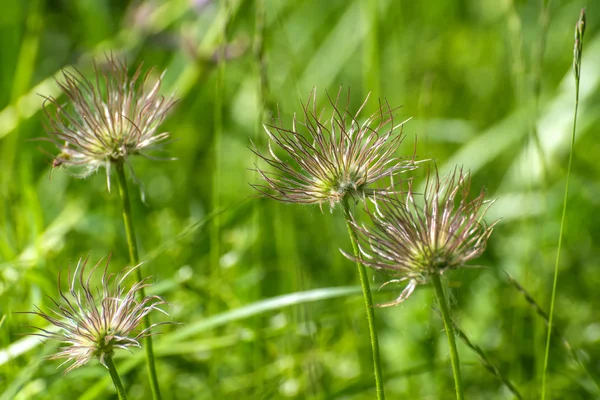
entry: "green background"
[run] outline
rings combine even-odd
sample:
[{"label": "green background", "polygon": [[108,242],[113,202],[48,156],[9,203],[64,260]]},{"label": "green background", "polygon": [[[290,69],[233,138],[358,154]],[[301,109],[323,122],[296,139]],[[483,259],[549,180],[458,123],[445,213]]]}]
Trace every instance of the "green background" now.
[{"label": "green background", "polygon": [[[27,325],[45,326],[39,317],[14,313],[50,304],[44,295],[57,296],[57,274],[89,254],[94,263],[112,252],[111,271],[127,266],[127,248],[116,190],[108,193],[104,171],[78,180],[62,169],[51,171],[53,145],[32,139],[44,137],[43,96],[59,94],[53,77],[70,64],[92,78],[92,59],[111,52],[134,67],[143,62],[155,78],[165,69],[162,91],[180,99],[162,127],[175,139],[160,156],[177,157],[176,161],[131,160],[146,195],[145,205],[133,180],[129,182],[144,272],[155,277],[154,291],[170,302],[168,319],[184,324],[162,326],[155,342],[160,383],[165,399],[373,399],[374,387],[366,322],[355,266],[337,251],[350,248],[340,209],[322,211],[316,206],[286,205],[258,197],[248,183],[258,182],[250,140],[266,151],[266,135],[260,125],[279,114],[287,125],[315,86],[320,107],[327,105],[325,92],[351,89],[351,110],[372,92],[367,112],[375,110],[379,98],[399,107],[399,119],[411,117],[400,155],[411,155],[416,137],[418,156],[435,159],[442,173],[459,164],[472,171],[474,188],[486,187],[488,199],[498,199],[488,214],[488,222],[500,218],[485,255],[472,264],[485,267],[448,273],[453,314],[466,333],[529,400],[539,398],[546,332],[545,323],[506,279],[505,270],[516,277],[546,311],[549,307],[573,117],[575,87],[572,71],[573,28],[584,2],[551,0],[544,15],[541,1],[479,0],[392,1],[202,1],[31,0],[3,2],[0,17],[0,319],[0,399],[79,399],[116,398],[106,371],[96,360],[64,376],[58,362],[42,359],[56,348],[22,334],[32,331]],[[598,262],[600,149],[596,127],[600,121],[600,39],[596,33],[600,15],[594,2],[588,2],[588,23],[584,43],[579,120],[565,234],[559,269],[555,322],[587,369],[583,371],[556,336],[551,343],[547,393],[554,399],[600,398],[600,307]],[[451,399],[454,395],[447,343],[430,287],[421,287],[405,304],[376,311],[388,398]],[[458,342],[467,399],[513,399],[501,382],[486,370],[475,353]],[[150,397],[142,351],[121,352],[114,358],[132,400]],[[375,302],[389,301],[401,288],[375,293]],[[385,282],[385,276],[371,274],[374,286]]]}]

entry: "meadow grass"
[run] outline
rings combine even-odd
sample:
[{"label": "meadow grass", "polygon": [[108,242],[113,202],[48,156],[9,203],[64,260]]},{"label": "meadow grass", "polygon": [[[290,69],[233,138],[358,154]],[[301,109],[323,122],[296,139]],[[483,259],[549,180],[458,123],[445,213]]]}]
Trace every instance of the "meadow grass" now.
[{"label": "meadow grass", "polygon": [[[43,95],[65,102],[55,82],[62,69],[75,67],[88,77],[94,76],[92,61],[111,53],[131,65],[165,71],[162,91],[180,99],[162,126],[174,138],[154,155],[176,161],[130,160],[139,183],[127,180],[144,276],[155,277],[147,293],[167,300],[169,316],[153,315],[152,322],[179,321],[182,325],[161,325],[153,343],[162,398],[219,399],[373,399],[376,391],[363,301],[354,266],[338,250],[352,251],[341,211],[281,204],[257,196],[249,184],[258,182],[250,138],[263,150],[267,140],[261,125],[280,116],[287,127],[310,91],[336,93],[340,86],[352,88],[349,110],[356,110],[370,90],[372,113],[379,98],[399,108],[407,137],[396,155],[411,156],[414,147],[419,159],[434,159],[444,175],[458,164],[471,171],[474,188],[486,187],[486,198],[497,199],[486,220],[500,219],[483,255],[471,264],[485,267],[447,272],[445,290],[456,336],[464,398],[587,399],[600,397],[598,295],[598,239],[599,147],[595,130],[599,118],[600,44],[596,30],[600,18],[590,3],[580,81],[575,85],[572,73],[573,27],[583,4],[576,1],[477,2],[347,1],[168,1],[146,2],[74,1],[66,3],[35,0],[5,3],[0,18],[0,336],[0,399],[84,399],[117,398],[108,370],[95,360],[64,375],[59,362],[45,359],[57,348],[26,335],[29,324],[48,328],[41,319],[22,314],[57,297],[57,274],[88,254],[94,263],[112,252],[112,273],[130,264],[118,190],[107,191],[104,172],[76,180],[63,168],[51,169],[55,148],[44,141]],[[375,310],[386,398],[455,398],[450,351],[431,285],[418,287],[409,299],[394,307]],[[129,399],[149,399],[152,394],[146,371],[144,348],[114,353],[113,360]],[[404,287],[389,285],[378,291],[388,276],[368,270],[374,303],[380,304],[395,299]],[[577,136],[572,121],[576,86],[578,91]],[[414,182],[423,182],[424,170],[415,170]],[[508,271],[518,285],[505,278]]]}]

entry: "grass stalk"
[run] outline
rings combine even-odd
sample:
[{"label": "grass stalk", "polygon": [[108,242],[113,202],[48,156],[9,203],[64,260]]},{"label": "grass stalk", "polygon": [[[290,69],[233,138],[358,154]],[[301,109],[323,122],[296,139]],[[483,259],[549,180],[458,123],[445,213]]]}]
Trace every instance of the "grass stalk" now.
[{"label": "grass stalk", "polygon": [[372,93],[377,97],[381,97],[380,66],[380,52],[379,25],[380,21],[379,16],[379,1],[367,0],[362,0],[361,5],[363,30],[365,30],[365,38],[363,43],[362,62],[364,93]]},{"label": "grass stalk", "polygon": [[[221,175],[221,167],[223,123],[223,108],[224,84],[226,57],[226,49],[227,43],[226,36],[227,22],[226,20],[220,34],[219,45],[217,52],[217,70],[215,88],[214,104],[213,149],[213,169],[211,188],[212,195],[211,199],[212,203],[212,209],[216,210],[220,209],[221,203],[220,189]],[[210,247],[211,275],[218,278],[220,259],[220,216],[216,215],[211,222],[210,235]],[[227,9],[227,0],[222,0],[220,7]],[[210,298],[208,307],[210,309]]]},{"label": "grass stalk", "polygon": [[107,354],[104,358],[104,362],[109,371],[110,375],[112,379],[117,392],[118,398],[120,400],[127,400],[127,396],[124,388],[114,363],[112,359],[112,356]]},{"label": "grass stalk", "polygon": [[[253,49],[257,70],[258,83],[256,88],[257,92],[257,98],[256,121],[254,138],[254,142],[258,143],[262,129],[264,111],[265,107],[265,96],[267,81],[266,63],[264,52],[265,10],[264,0],[256,0],[254,5],[255,9],[255,25]],[[260,368],[265,364],[266,356],[267,341],[263,327],[266,320],[262,318],[256,318],[254,324],[254,328],[257,333],[256,343],[252,346],[253,352],[253,362],[256,373],[256,381],[254,397],[261,397],[260,391],[264,390],[266,379],[265,372],[265,368]],[[263,237],[261,220],[263,219],[262,204],[260,201],[254,201],[252,208],[252,223],[258,237]],[[264,270],[262,250],[264,245],[258,241],[253,247],[253,266],[259,270]],[[264,294],[264,289],[263,285],[257,285],[257,298],[262,298]],[[258,162],[258,156],[255,155],[255,163]]]},{"label": "grass stalk", "polygon": [[[362,263],[356,262],[365,304],[370,337],[376,386],[377,400],[385,400],[383,378],[380,358],[378,337],[375,325],[374,307],[366,269]],[[360,255],[358,247],[358,239],[356,234],[351,225],[351,219],[348,199],[344,197],[343,204],[343,210],[347,227],[355,257],[359,259]]]},{"label": "grass stalk", "polygon": [[[553,335],[562,342],[569,355],[573,360],[594,383],[599,390],[600,388],[600,379],[594,371],[593,373],[593,368],[588,368],[585,361],[580,358],[577,352],[559,329],[554,326],[552,332]],[[516,290],[522,294],[525,300],[534,310],[539,317],[541,317],[547,328],[549,325],[549,316],[542,308],[529,292],[526,291],[524,287],[509,274],[505,272],[506,275],[509,282]]]},{"label": "grass stalk", "polygon": [[540,165],[542,169],[542,186],[545,190],[548,180],[548,167],[546,163],[546,159],[537,128],[537,122],[539,114],[539,107],[542,87],[541,80],[543,67],[543,63],[546,46],[548,28],[550,20],[549,5],[549,0],[544,0],[540,12],[539,21],[540,29],[537,46],[534,50],[532,85],[533,87],[533,110],[531,122],[531,136],[537,152],[540,158]]},{"label": "grass stalk", "polygon": [[481,347],[470,340],[466,334],[456,322],[452,319],[452,324],[456,334],[463,342],[464,344],[478,355],[481,362],[484,367],[501,382],[505,385],[508,389],[517,399],[522,400],[523,397],[517,388],[509,379],[505,377],[497,366],[493,363],[489,357]]},{"label": "grass stalk", "polygon": [[432,279],[437,299],[439,303],[441,313],[448,341],[450,351],[452,368],[455,384],[456,396],[457,400],[463,400],[464,398],[460,369],[459,360],[452,321],[449,309],[447,305],[446,299],[439,274],[433,274]]},{"label": "grass stalk", "polygon": [[[134,266],[139,264],[139,257],[136,237],[133,223],[129,196],[125,173],[124,162],[117,162],[115,166],[120,197],[122,201],[123,217],[128,246],[131,265]],[[144,338],[144,349],[146,357],[147,369],[151,387],[152,395],[154,400],[160,400],[161,396],[157,376],[154,357],[152,337],[148,336]],[[144,316],[144,329],[148,329],[151,325],[149,315]],[[138,282],[143,280],[141,268],[136,268],[136,275]],[[141,288],[138,293],[141,300],[145,297],[145,290]]]},{"label": "grass stalk", "polygon": [[[532,83],[531,87],[533,98],[530,116],[530,143],[532,143],[540,161],[541,173],[539,178],[540,188],[544,194],[548,192],[550,162],[544,151],[538,130],[538,122],[540,115],[540,105],[542,89],[542,80],[550,17],[549,0],[543,0],[540,10],[538,21],[539,28],[537,43],[533,48],[532,67]],[[545,350],[544,338],[546,326],[535,325],[532,335],[535,344],[534,357],[534,371],[537,376],[542,366],[543,354]],[[547,221],[543,219],[538,222],[533,221],[523,221],[529,229],[530,235],[535,236],[539,232],[545,232]],[[526,271],[525,280],[530,283],[534,282],[533,278],[536,274],[534,268],[528,267]],[[538,206],[545,213],[548,209],[548,202],[546,196],[542,196]],[[535,260],[539,256],[538,252],[532,252],[526,265],[535,266]],[[535,184],[533,178],[528,188],[529,193],[533,193]],[[541,257],[541,266],[548,264],[546,257]],[[522,316],[521,325],[525,324],[525,316]],[[540,246],[546,246],[545,241],[541,241]],[[525,369],[521,363],[520,368]],[[522,334],[522,328],[518,334]]]},{"label": "grass stalk", "polygon": [[546,396],[546,383],[550,344],[551,340],[553,319],[558,277],[558,270],[567,210],[568,196],[574,151],[578,109],[579,101],[579,93],[583,40],[583,36],[585,29],[585,9],[582,9],[581,13],[575,28],[575,36],[574,53],[573,68],[575,80],[575,99],[573,125],[571,139],[571,144],[568,163],[565,189],[563,201],[563,205],[559,235],[558,245],[555,265],[548,324],[542,379],[542,392],[541,399],[545,400]]}]

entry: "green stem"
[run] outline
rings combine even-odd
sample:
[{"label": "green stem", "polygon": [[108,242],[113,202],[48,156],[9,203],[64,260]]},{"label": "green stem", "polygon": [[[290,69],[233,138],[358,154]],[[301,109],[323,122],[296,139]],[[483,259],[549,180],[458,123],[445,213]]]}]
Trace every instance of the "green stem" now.
[{"label": "green stem", "polygon": [[[227,36],[227,29],[230,18],[228,0],[222,0],[218,2],[219,13],[224,15],[224,21],[217,39],[218,49],[216,53],[217,57],[216,78],[214,97],[213,122],[213,145],[212,150],[213,160],[211,182],[211,208],[215,214],[211,221],[209,234],[210,238],[210,248],[209,252],[210,266],[209,276],[212,282],[220,282],[220,266],[221,248],[220,244],[221,226],[221,218],[220,214],[221,202],[222,145],[224,109],[223,104],[225,94],[224,87],[226,60]],[[206,303],[207,314],[218,313],[217,292],[211,286]],[[209,381],[214,382],[215,371],[211,369],[209,373]]]},{"label": "green stem", "polygon": [[[579,99],[579,92],[580,80],[579,75],[580,71],[577,71],[575,78],[575,97],[574,116],[571,140],[571,144],[567,172],[565,189],[563,201],[563,205],[559,235],[558,245],[555,263],[553,282],[551,297],[546,344],[542,376],[542,392],[541,399],[544,400],[546,397],[546,382],[550,345],[552,333],[554,309],[558,278],[558,270],[564,230],[567,209],[569,186],[573,159],[574,151]],[[581,59],[578,61],[580,66]]]},{"label": "green stem", "polygon": [[545,49],[546,45],[548,29],[550,19],[549,6],[549,0],[544,0],[542,6],[539,17],[540,25],[540,31],[538,45],[534,52],[533,75],[533,90],[534,100],[532,117],[531,122],[532,135],[536,149],[539,155],[541,161],[540,165],[542,169],[541,173],[542,181],[542,188],[546,189],[548,177],[548,167],[546,164],[546,159],[537,128],[537,123],[539,112],[539,106],[541,94],[541,82]]},{"label": "green stem", "polygon": [[104,355],[104,362],[109,371],[110,374],[116,389],[119,400],[127,400],[127,396],[124,388],[117,371],[113,361],[111,355]]},{"label": "green stem", "polygon": [[[139,264],[139,258],[137,244],[132,217],[130,202],[125,173],[124,162],[115,162],[114,165],[116,170],[119,192],[122,201],[123,217],[128,245],[131,265],[135,266]],[[153,398],[155,400],[160,400],[161,396],[157,376],[154,358],[152,336],[147,336],[144,340],[144,347],[147,363],[147,367]],[[144,316],[144,329],[148,329],[151,325],[149,315]],[[143,277],[141,272],[141,268],[137,267],[136,272],[138,281],[142,281]],[[138,291],[140,299],[145,298],[145,291],[143,287]]]},{"label": "green stem", "polygon": [[361,1],[362,22],[365,33],[365,38],[362,43],[363,49],[363,69],[362,67],[363,74],[364,94],[368,93],[372,93],[376,98],[381,96],[380,67],[380,51],[379,24],[380,20],[379,15],[379,1],[367,0]]},{"label": "green stem", "polygon": [[[357,261],[356,263],[358,271],[365,304],[371,344],[377,397],[378,400],[385,400],[383,378],[380,358],[378,338],[375,323],[374,307],[366,268],[362,263]],[[355,257],[359,260],[360,256],[358,248],[358,239],[356,233],[352,228],[348,199],[344,198],[342,202],[346,224],[352,245]]]},{"label": "green stem", "polygon": [[450,350],[451,357],[451,361],[455,383],[456,395],[457,400],[462,400],[464,397],[459,362],[459,358],[456,345],[454,331],[449,309],[447,305],[446,298],[442,286],[439,274],[433,274],[432,279],[436,294],[440,307]]}]

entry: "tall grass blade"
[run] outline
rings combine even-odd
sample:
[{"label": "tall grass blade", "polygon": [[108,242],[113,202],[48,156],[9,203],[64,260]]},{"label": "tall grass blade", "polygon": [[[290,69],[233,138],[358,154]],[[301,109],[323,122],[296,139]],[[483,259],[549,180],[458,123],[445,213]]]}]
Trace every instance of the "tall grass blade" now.
[{"label": "tall grass blade", "polygon": [[558,278],[558,270],[563,237],[563,234],[566,218],[569,187],[574,152],[577,117],[579,101],[579,93],[583,40],[586,25],[586,18],[585,9],[582,9],[581,13],[575,28],[575,35],[573,69],[575,80],[575,100],[573,126],[571,140],[571,148],[569,156],[563,205],[555,267],[552,291],[551,297],[550,312],[548,320],[548,327],[542,377],[542,390],[541,399],[545,400],[546,396],[546,383],[553,319]]}]

